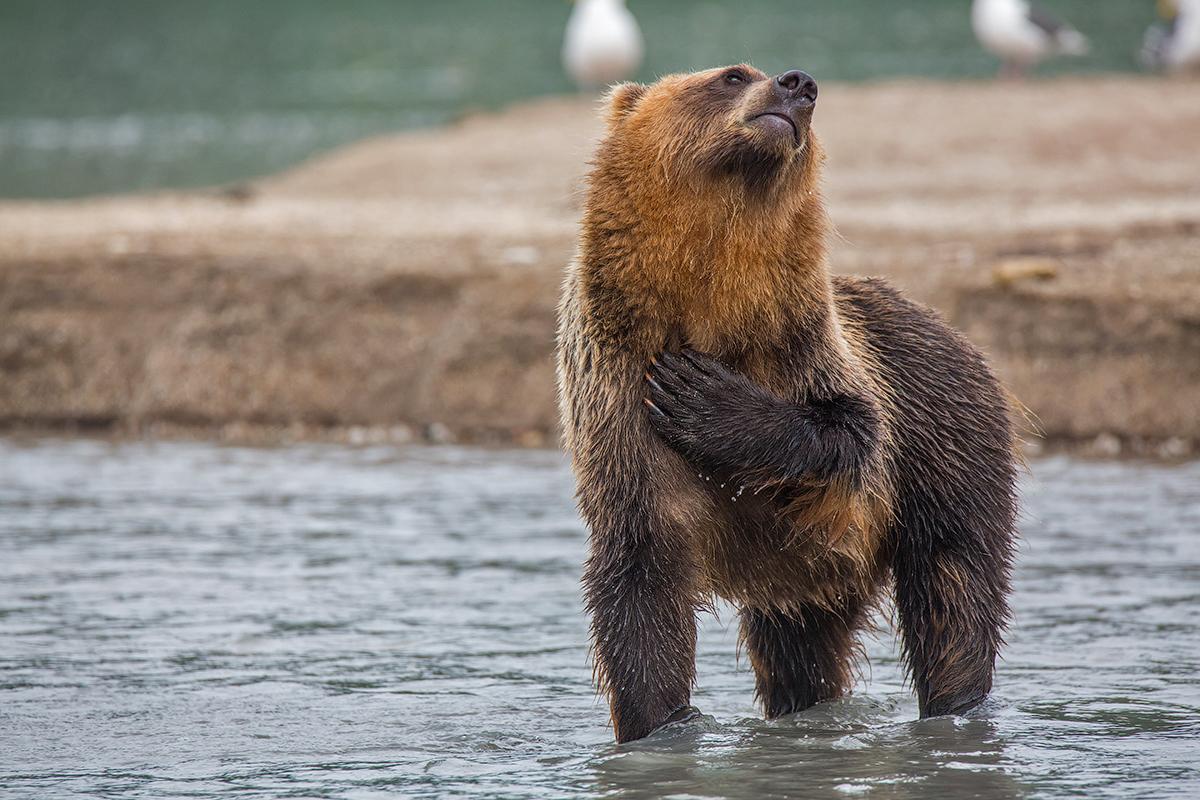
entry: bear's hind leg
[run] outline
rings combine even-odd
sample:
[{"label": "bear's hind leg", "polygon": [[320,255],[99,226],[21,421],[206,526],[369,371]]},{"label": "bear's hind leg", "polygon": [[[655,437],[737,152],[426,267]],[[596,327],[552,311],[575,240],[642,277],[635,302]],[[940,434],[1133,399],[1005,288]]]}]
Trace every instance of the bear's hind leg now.
[{"label": "bear's hind leg", "polygon": [[951,517],[935,520],[926,515],[912,515],[900,529],[893,564],[896,606],[922,718],[963,713],[983,701],[991,690],[995,658],[1003,642],[1003,631],[1009,615],[1008,598],[1012,551],[1011,511],[1006,508],[1001,512],[968,519]]},{"label": "bear's hind leg", "polygon": [[857,602],[834,611],[811,605],[787,612],[746,609],[741,612],[741,636],[756,676],[756,695],[762,703],[765,715],[769,719],[806,709],[820,702],[836,698],[845,693],[851,682],[854,635],[862,620],[865,604]]}]

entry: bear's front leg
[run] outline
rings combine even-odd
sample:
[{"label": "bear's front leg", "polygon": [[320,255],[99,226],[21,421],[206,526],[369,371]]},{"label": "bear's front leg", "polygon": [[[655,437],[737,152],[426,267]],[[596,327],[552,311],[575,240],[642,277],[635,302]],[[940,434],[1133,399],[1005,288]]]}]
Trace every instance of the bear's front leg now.
[{"label": "bear's front leg", "polygon": [[662,440],[701,469],[727,472],[747,480],[765,483],[785,483],[846,477],[854,485],[860,481],[879,441],[880,414],[875,404],[865,396],[844,391],[798,404],[782,399],[707,355],[686,349],[681,354],[660,353],[645,374],[649,419]]},{"label": "bear's front leg", "polygon": [[689,468],[654,437],[641,402],[641,359],[622,349],[604,348],[584,340],[562,350],[561,370],[565,429],[577,479],[579,508],[590,529],[589,554],[583,578],[585,604],[590,617],[596,679],[608,699],[616,738],[620,743],[642,738],[662,725],[687,715],[694,676],[697,608],[702,594],[691,528],[702,523],[704,497],[681,494],[692,477]]},{"label": "bear's front leg", "polygon": [[633,531],[639,520],[632,525],[593,531],[591,552],[584,575],[586,605],[590,616],[596,675],[609,701],[615,735],[618,743],[640,739],[667,723],[691,714],[690,691],[693,683],[696,634],[696,610],[687,590],[688,576],[680,574],[678,564],[683,560],[658,541],[653,530]]}]

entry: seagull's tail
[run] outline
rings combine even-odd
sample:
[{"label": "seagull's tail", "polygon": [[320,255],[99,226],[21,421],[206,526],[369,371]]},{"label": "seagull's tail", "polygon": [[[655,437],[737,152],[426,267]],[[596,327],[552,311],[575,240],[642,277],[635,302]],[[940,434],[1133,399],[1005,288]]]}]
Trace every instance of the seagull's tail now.
[{"label": "seagull's tail", "polygon": [[1144,67],[1157,70],[1165,67],[1165,57],[1169,39],[1167,29],[1160,25],[1154,25],[1147,29],[1140,54],[1140,60]]},{"label": "seagull's tail", "polygon": [[1081,33],[1070,28],[1065,28],[1057,32],[1055,39],[1059,52],[1065,55],[1082,56],[1089,52],[1090,46],[1089,40]]}]

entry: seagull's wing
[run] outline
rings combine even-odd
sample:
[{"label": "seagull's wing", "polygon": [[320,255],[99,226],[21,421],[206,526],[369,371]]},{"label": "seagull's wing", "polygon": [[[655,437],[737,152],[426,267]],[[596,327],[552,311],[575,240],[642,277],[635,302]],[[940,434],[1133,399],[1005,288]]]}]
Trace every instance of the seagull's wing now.
[{"label": "seagull's wing", "polygon": [[1045,34],[1049,41],[1053,43],[1059,52],[1074,55],[1085,55],[1088,50],[1088,39],[1071,26],[1039,8],[1031,6],[1026,17],[1031,24]]},{"label": "seagull's wing", "polygon": [[1060,34],[1067,30],[1072,30],[1070,27],[1054,16],[1046,12],[1039,8],[1030,6],[1027,17],[1032,24],[1041,30],[1051,39],[1057,39]]}]

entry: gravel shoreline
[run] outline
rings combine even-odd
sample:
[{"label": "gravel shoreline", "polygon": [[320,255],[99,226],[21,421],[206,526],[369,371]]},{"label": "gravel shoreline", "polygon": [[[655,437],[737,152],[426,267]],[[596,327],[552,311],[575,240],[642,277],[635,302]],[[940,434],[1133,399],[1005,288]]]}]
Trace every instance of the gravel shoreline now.
[{"label": "gravel shoreline", "polygon": [[[205,191],[48,202],[0,201],[0,430],[59,430],[123,435],[196,436],[226,440],[456,441],[551,446],[556,437],[552,352],[554,310],[562,267],[572,254],[586,160],[599,129],[593,99],[561,98],[528,103],[442,129],[368,140],[263,181]],[[990,354],[1002,378],[1037,417],[1046,439],[1031,449],[1068,447],[1102,456],[1135,454],[1177,459],[1200,455],[1200,109],[1200,81],[1128,77],[1052,79],[1025,84],[907,82],[825,86],[815,125],[828,150],[827,195],[839,236],[832,253],[835,271],[885,275],[917,298],[938,308]]]}]

